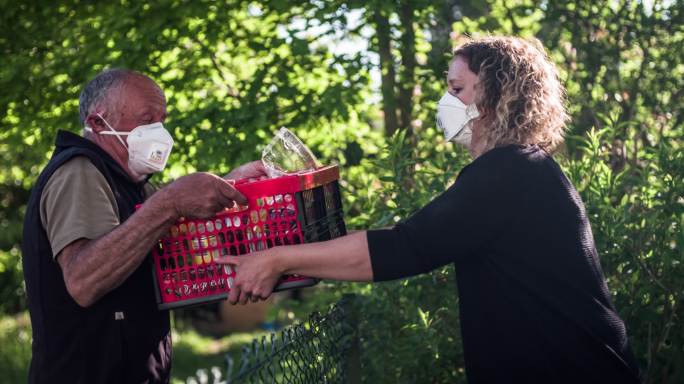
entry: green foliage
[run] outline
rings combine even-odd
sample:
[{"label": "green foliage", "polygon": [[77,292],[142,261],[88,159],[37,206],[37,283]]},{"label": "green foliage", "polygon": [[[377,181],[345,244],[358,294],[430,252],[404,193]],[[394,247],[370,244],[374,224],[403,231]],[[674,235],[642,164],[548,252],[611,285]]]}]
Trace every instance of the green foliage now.
[{"label": "green foliage", "polygon": [[[458,325],[458,314],[453,267],[449,266],[430,273],[405,280],[355,287],[363,298],[359,301],[361,317],[359,328],[362,342],[362,361],[365,382],[374,383],[420,382],[429,377],[432,382],[465,382],[465,377]],[[433,129],[428,131],[422,140],[415,142],[408,140],[404,131],[397,132],[377,160],[370,164],[372,181],[362,181],[363,185],[372,186],[362,195],[367,197],[360,205],[360,215],[347,214],[348,220],[361,228],[389,226],[411,214],[431,200],[438,193],[445,190],[455,178],[458,170],[468,161],[468,153],[462,148],[452,148],[453,144],[445,144]]]},{"label": "green foliage", "polygon": [[[444,90],[443,77],[451,47],[466,36],[492,33],[539,37],[560,69],[572,118],[567,143],[557,158],[581,194],[591,218],[596,243],[615,304],[625,321],[647,384],[684,382],[682,311],[684,243],[684,207],[682,137],[684,133],[684,2],[619,0],[610,2],[517,0],[459,1],[386,0],[362,1],[197,1],[165,0],[149,3],[124,0],[105,4],[68,0],[48,3],[0,0],[0,51],[3,57],[0,72],[0,225],[0,314],[25,309],[20,258],[21,224],[30,188],[49,157],[57,129],[79,130],[77,99],[82,85],[105,67],[129,67],[151,75],[167,93],[169,116],[166,123],[178,142],[163,178],[167,180],[197,170],[224,173],[239,163],[255,158],[274,130],[285,125],[302,138],[323,163],[341,163],[347,223],[353,228],[385,227],[407,217],[447,187],[470,158],[464,151],[444,143],[432,125],[435,103]],[[449,267],[404,281],[379,284],[324,284],[317,295],[298,309],[302,314],[351,290],[360,293],[366,382],[460,382],[464,378],[453,270]],[[13,356],[27,358],[26,342],[0,357],[0,367],[19,367]],[[396,112],[397,135],[386,137],[387,113]],[[330,47],[341,40],[359,48],[348,53]],[[2,337],[23,340],[13,327],[6,327]]]},{"label": "green foliage", "polygon": [[20,251],[16,245],[7,251],[0,249],[0,314],[5,313],[15,313],[25,307],[25,302],[23,280],[23,272],[20,255]]},{"label": "green foliage", "polygon": [[610,132],[606,129],[601,131],[591,131],[586,138],[575,138],[584,155],[580,160],[570,160],[564,164],[567,172],[573,180],[586,204],[588,214],[591,218],[595,241],[614,302],[627,326],[634,349],[646,376],[650,382],[681,382],[684,378],[684,368],[681,364],[684,359],[684,335],[680,320],[684,315],[684,285],[682,261],[684,257],[684,153],[668,139],[653,147],[647,148],[639,154],[639,168],[614,172],[610,167],[610,154],[603,142]]},{"label": "green foliage", "polygon": [[2,382],[11,383],[27,382],[28,366],[31,354],[31,330],[28,313],[24,313],[16,316],[0,316],[0,346],[0,372],[2,376]]}]

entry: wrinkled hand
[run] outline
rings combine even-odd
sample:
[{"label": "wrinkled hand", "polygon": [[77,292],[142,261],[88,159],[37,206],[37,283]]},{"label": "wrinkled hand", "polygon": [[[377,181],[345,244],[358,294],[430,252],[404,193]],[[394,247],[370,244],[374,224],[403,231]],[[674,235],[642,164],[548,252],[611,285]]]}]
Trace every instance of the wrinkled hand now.
[{"label": "wrinkled hand", "polygon": [[160,198],[164,199],[167,206],[177,212],[178,217],[195,218],[208,218],[227,207],[232,207],[235,202],[243,205],[247,205],[247,199],[238,191],[234,187],[230,182],[210,173],[201,172],[188,175],[180,178],[162,189],[163,193],[157,193],[151,198]]},{"label": "wrinkled hand", "polygon": [[261,299],[267,299],[273,291],[275,286],[282,274],[277,267],[273,253],[278,248],[274,248],[264,251],[251,253],[245,256],[226,256],[215,259],[216,263],[234,265],[236,272],[236,276],[230,291],[228,300],[232,304],[246,304],[248,300],[255,302]]},{"label": "wrinkled hand", "polygon": [[268,177],[265,169],[263,164],[261,160],[257,160],[242,165],[236,168],[222,178],[229,180],[254,179],[262,179]]}]

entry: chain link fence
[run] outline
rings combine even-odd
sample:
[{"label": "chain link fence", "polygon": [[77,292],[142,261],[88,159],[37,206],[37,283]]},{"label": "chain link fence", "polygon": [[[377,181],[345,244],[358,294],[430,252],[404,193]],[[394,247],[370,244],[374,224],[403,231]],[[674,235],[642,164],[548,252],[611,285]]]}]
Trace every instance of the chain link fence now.
[{"label": "chain link fence", "polygon": [[357,315],[353,307],[354,295],[348,295],[324,313],[315,312],[310,315],[308,321],[290,326],[278,333],[274,333],[252,341],[251,345],[244,346],[240,359],[236,361],[227,353],[225,371],[217,367],[198,370],[196,376],[187,379],[185,384],[288,383],[360,383],[360,363],[358,349]]}]

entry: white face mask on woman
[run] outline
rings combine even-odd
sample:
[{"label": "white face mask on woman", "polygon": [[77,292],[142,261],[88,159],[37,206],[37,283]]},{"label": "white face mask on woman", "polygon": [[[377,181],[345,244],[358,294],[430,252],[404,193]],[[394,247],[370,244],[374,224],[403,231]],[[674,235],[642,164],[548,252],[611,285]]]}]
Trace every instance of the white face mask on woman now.
[{"label": "white face mask on woman", "polygon": [[469,147],[472,135],[472,120],[480,116],[479,112],[474,104],[466,105],[458,98],[448,92],[447,91],[438,103],[436,120],[438,128],[444,133],[445,140],[449,141],[453,141],[465,146]]},{"label": "white face mask on woman", "polygon": [[[127,148],[129,156],[128,161],[128,166],[131,171],[142,176],[162,171],[165,167],[173,146],[174,141],[169,132],[166,130],[161,122],[138,126],[129,132],[118,132],[99,114],[97,114],[111,131],[104,131],[98,133],[108,135],[116,135],[123,146]],[[127,135],[127,145],[120,136]],[[86,127],[85,130],[92,131],[91,127]]]}]

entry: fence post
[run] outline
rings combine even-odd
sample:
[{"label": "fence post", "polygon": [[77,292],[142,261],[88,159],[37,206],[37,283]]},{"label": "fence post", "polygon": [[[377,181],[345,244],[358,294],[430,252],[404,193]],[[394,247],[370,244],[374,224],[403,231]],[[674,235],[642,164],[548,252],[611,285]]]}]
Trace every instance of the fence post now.
[{"label": "fence post", "polygon": [[351,337],[350,346],[345,358],[346,384],[356,384],[361,382],[361,364],[360,357],[359,334],[359,315],[357,305],[357,297],[353,294],[345,294],[341,301],[349,328],[351,331]]}]

